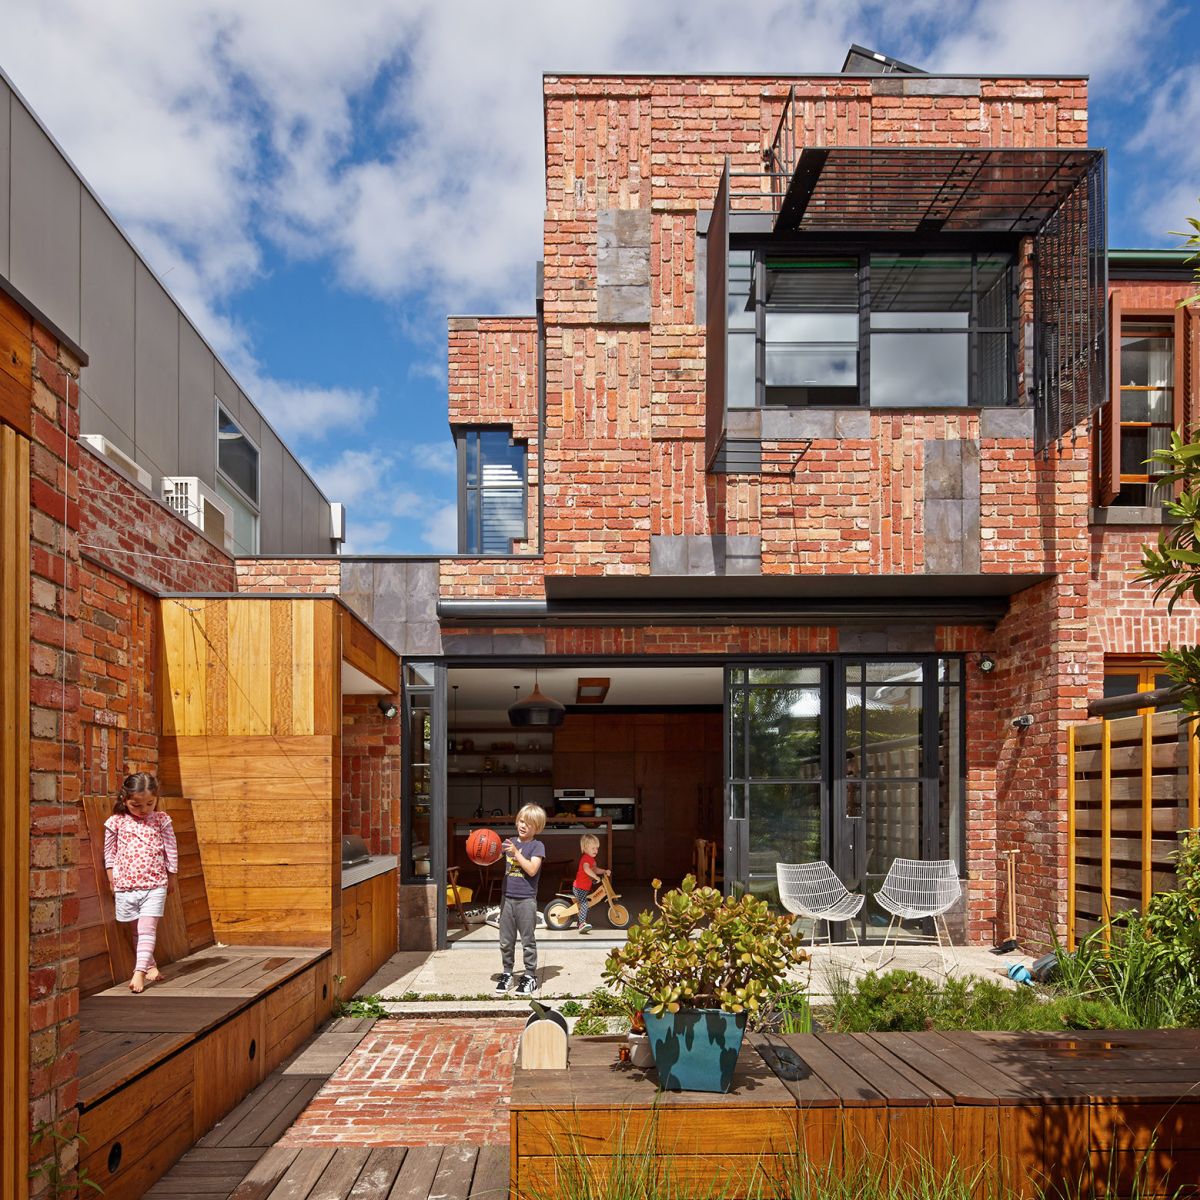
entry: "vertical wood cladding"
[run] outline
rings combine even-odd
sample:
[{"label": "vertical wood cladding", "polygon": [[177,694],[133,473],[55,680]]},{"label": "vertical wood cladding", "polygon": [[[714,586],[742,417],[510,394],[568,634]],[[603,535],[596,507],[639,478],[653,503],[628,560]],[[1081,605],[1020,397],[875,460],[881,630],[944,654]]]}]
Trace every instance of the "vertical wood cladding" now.
[{"label": "vertical wood cladding", "polygon": [[341,628],[336,602],[320,599],[288,600],[245,597],[234,600],[162,600],[161,606],[160,697],[163,736],[160,754],[164,790],[191,800],[205,873],[214,934],[220,942],[333,946],[334,930],[340,930],[341,738],[340,686]]}]

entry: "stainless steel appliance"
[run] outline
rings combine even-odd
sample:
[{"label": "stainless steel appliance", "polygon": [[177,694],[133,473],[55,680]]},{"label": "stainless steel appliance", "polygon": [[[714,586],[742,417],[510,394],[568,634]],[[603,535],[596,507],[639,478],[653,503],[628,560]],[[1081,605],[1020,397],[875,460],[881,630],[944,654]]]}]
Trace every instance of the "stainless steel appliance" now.
[{"label": "stainless steel appliance", "polygon": [[610,817],[614,824],[635,825],[637,817],[637,800],[632,797],[601,797],[595,799],[594,803],[597,817]]},{"label": "stainless steel appliance", "polygon": [[592,808],[594,814],[594,789],[578,788],[555,788],[554,793],[554,815],[563,816],[579,816],[581,807]]}]

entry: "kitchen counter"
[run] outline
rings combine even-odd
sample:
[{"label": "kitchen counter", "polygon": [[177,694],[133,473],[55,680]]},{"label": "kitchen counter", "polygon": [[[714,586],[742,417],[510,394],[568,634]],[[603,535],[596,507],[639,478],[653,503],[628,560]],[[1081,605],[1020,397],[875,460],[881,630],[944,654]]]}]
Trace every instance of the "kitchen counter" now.
[{"label": "kitchen counter", "polygon": [[367,861],[342,869],[342,890],[351,887],[389,871],[398,870],[398,856],[390,855],[373,856]]}]

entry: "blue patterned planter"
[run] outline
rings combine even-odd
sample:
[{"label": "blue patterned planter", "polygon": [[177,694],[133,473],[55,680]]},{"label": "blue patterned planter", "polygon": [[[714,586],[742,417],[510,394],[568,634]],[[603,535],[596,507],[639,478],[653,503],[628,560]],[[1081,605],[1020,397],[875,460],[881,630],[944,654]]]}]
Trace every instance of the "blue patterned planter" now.
[{"label": "blue patterned planter", "polygon": [[726,1092],[730,1088],[746,1025],[746,1013],[736,1014],[714,1009],[686,1009],[673,1014],[655,1015],[647,1011],[643,1013],[651,1049],[659,1076],[660,1090]]}]

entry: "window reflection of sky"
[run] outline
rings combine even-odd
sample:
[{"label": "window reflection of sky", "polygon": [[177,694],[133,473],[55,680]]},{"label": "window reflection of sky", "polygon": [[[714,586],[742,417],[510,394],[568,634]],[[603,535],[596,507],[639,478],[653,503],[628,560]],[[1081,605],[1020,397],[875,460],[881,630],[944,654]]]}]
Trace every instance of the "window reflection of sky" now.
[{"label": "window reflection of sky", "polygon": [[965,334],[941,333],[925,334],[873,333],[871,337],[871,405],[876,406],[902,405],[951,406],[966,404],[968,397],[968,340]]}]

